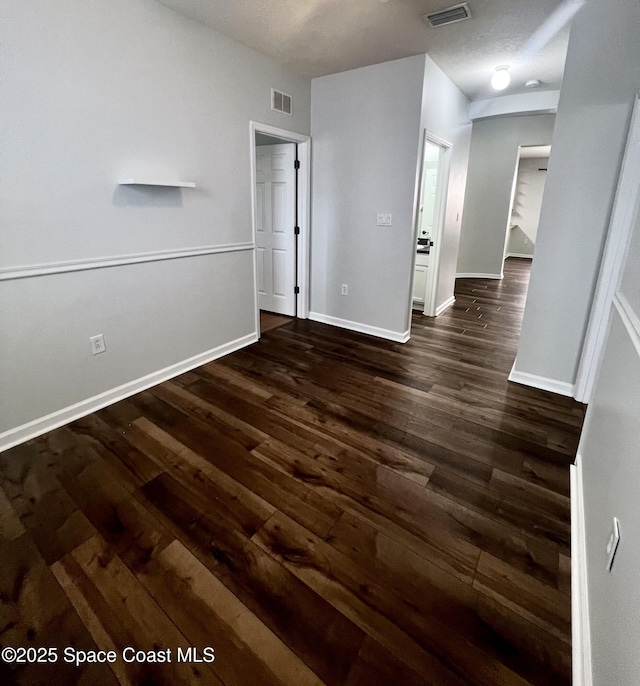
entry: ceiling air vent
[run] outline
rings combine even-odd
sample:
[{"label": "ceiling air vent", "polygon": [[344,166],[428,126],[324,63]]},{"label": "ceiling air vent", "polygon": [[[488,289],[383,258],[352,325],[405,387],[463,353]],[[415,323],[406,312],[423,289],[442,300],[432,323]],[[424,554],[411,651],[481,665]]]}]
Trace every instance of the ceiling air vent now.
[{"label": "ceiling air vent", "polygon": [[292,115],[292,98],[291,96],[271,88],[271,109],[275,111],[290,115]]},{"label": "ceiling air vent", "polygon": [[471,15],[470,9],[468,3],[465,2],[437,12],[423,15],[424,20],[433,27],[436,27],[461,21],[469,18]]}]

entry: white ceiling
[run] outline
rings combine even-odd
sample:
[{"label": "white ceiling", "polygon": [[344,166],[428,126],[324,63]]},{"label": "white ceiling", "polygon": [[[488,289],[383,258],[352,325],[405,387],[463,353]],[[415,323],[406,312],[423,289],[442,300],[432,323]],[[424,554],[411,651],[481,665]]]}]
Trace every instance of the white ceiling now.
[{"label": "white ceiling", "polygon": [[471,19],[434,29],[424,22],[422,15],[456,4],[457,0],[159,0],[165,5],[203,23],[308,77],[320,76],[427,52],[470,100],[498,95],[487,85],[495,67],[504,64],[511,65],[512,85],[500,95],[525,92],[524,82],[529,79],[540,79],[542,90],[560,88],[568,37],[568,28],[564,28],[535,57],[525,60],[521,52],[526,41],[560,4],[562,0],[468,0],[472,15]]}]

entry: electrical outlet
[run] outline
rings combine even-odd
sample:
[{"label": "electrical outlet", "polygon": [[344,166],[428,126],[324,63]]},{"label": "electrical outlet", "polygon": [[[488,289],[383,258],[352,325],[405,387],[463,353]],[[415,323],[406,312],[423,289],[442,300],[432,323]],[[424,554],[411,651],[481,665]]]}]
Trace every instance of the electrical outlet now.
[{"label": "electrical outlet", "polygon": [[385,215],[385,226],[392,226],[392,214],[389,213]]},{"label": "electrical outlet", "polygon": [[93,355],[97,355],[106,351],[106,346],[103,333],[90,338],[91,350]]},{"label": "electrical outlet", "polygon": [[377,223],[376,221],[377,226],[384,226],[385,216],[384,214],[380,213],[378,213],[377,216]]},{"label": "electrical outlet", "polygon": [[611,571],[615,556],[620,540],[620,530],[619,521],[615,516],[613,519],[613,523],[607,543],[606,549],[607,555],[607,570]]},{"label": "electrical outlet", "polygon": [[346,284],[342,284],[341,289],[341,293],[343,296],[347,296],[348,294],[348,285]]}]

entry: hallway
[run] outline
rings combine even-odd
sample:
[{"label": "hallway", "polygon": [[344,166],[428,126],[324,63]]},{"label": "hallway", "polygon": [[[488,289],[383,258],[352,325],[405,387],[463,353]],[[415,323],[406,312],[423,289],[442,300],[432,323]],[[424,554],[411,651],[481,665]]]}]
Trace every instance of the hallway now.
[{"label": "hallway", "polygon": [[3,646],[52,646],[121,651],[126,645],[145,650],[214,646],[216,659],[210,664],[116,663],[112,665],[0,665],[2,683],[48,684],[85,683],[223,684],[450,685],[570,684],[571,643],[569,465],[574,457],[584,409],[573,400],[506,382],[515,354],[528,282],[529,261],[508,259],[503,281],[459,279],[455,305],[435,320],[414,314],[411,339],[405,346],[301,319],[265,333],[257,344],[167,382],[0,455],[0,543]]}]

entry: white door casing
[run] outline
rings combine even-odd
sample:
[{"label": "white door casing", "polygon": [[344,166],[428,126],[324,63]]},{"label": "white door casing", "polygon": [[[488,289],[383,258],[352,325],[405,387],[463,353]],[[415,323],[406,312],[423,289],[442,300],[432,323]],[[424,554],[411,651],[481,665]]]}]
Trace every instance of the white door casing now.
[{"label": "white door casing", "polygon": [[[254,247],[257,243],[256,218],[256,169],[256,135],[259,133],[285,141],[294,143],[297,147],[297,153],[299,162],[297,192],[298,215],[297,219],[300,232],[297,238],[297,278],[299,290],[296,296],[296,317],[306,319],[309,315],[310,211],[311,177],[311,140],[310,136],[259,122],[249,121],[249,156],[251,179],[250,185],[251,193],[252,223]],[[254,249],[254,266],[253,275],[254,279],[255,307],[254,313],[255,331],[260,335],[259,297],[257,286],[257,250]]]},{"label": "white door casing", "polygon": [[259,309],[291,316],[295,315],[295,263],[296,259],[295,240],[295,202],[296,198],[295,177],[295,143],[256,146],[256,189],[255,193],[256,211],[256,258]]}]

